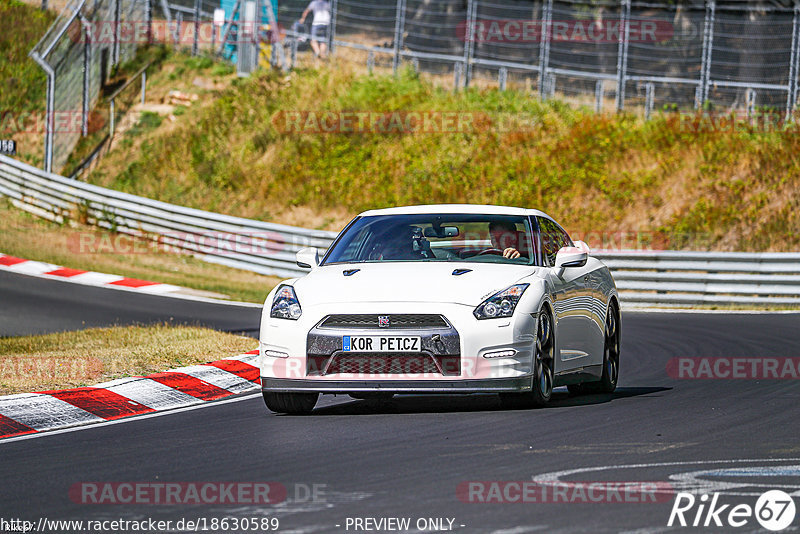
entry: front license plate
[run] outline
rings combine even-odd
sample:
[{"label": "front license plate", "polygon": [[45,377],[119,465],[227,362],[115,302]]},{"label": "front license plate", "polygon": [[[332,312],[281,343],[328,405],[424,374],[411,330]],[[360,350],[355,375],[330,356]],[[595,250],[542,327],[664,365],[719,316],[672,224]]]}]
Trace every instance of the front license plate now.
[{"label": "front license plate", "polygon": [[343,336],[342,341],[343,351],[348,352],[421,352],[421,338],[412,336]]}]

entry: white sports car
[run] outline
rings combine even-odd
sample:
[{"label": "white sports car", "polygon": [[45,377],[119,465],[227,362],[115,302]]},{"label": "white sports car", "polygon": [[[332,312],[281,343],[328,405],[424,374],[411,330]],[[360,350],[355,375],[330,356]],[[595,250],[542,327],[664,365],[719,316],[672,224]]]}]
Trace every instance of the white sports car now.
[{"label": "white sports car", "polygon": [[539,210],[477,205],[429,205],[365,211],[349,223],[320,260],[316,248],[298,251],[296,263],[312,272],[278,285],[267,297],[262,315],[260,337],[261,384],[267,408],[278,413],[306,414],[313,409],[320,394],[348,394],[356,398],[387,398],[396,393],[498,393],[506,405],[547,403],[555,386],[566,385],[571,393],[613,392],[618,378],[620,346],[620,308],[615,283],[606,265],[591,256],[584,243],[575,243],[554,220]]}]

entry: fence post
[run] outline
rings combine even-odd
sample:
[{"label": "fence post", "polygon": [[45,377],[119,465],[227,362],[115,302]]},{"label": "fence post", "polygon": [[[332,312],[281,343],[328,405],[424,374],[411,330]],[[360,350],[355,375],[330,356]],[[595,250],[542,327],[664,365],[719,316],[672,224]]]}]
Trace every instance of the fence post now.
[{"label": "fence post", "polygon": [[145,0],[145,21],[147,28],[146,32],[146,36],[147,44],[152,44],[152,10],[153,10],[151,2],[153,0]]},{"label": "fence post", "polygon": [[792,121],[794,108],[797,98],[797,92],[798,86],[797,82],[798,72],[798,61],[800,42],[798,19],[800,15],[800,2],[794,1],[794,9],[792,31],[792,37],[789,69],[788,90],[786,108],[786,122]]},{"label": "fence post", "polygon": [[41,9],[42,11],[46,11],[48,7],[48,0],[42,0],[41,5]]},{"label": "fence post", "polygon": [[402,46],[402,34],[404,30],[405,4],[405,0],[397,0],[396,5],[396,17],[394,33],[394,40],[393,69],[393,73],[396,74],[399,65],[400,57],[400,53]]},{"label": "fence post", "polygon": [[161,5],[162,10],[165,18],[167,22],[171,25],[172,19],[171,12],[169,7],[168,0],[159,0]]},{"label": "fence post", "polygon": [[375,63],[375,58],[374,51],[370,50],[368,53],[367,62],[367,66],[368,72],[371,76],[372,75]]},{"label": "fence post", "polygon": [[650,82],[645,85],[645,120],[649,120],[650,118],[654,103],[654,84]]},{"label": "fence post", "polygon": [[109,147],[113,139],[115,131],[115,99],[112,98],[110,101],[110,115],[109,138]]},{"label": "fence post", "polygon": [[180,38],[182,30],[183,13],[179,11],[176,15],[176,29],[174,37],[175,42],[175,46],[179,46],[180,42]]},{"label": "fence post", "polygon": [[467,5],[466,24],[464,38],[464,63],[465,71],[464,82],[464,87],[468,87],[472,76],[472,60],[474,56],[475,26],[477,7],[475,4],[476,0],[468,0]]},{"label": "fence post", "polygon": [[498,75],[498,80],[499,88],[502,92],[506,90],[507,80],[507,67],[500,67]]},{"label": "fence post", "polygon": [[755,110],[756,92],[751,87],[746,90],[746,109],[747,119],[749,123],[755,114]]},{"label": "fence post", "polygon": [[463,68],[463,63],[457,62],[454,65],[454,91],[458,91],[458,90],[461,85],[461,76]]},{"label": "fence post", "polygon": [[198,42],[200,22],[201,3],[199,2],[202,0],[195,0],[194,5],[194,30],[192,50],[192,56],[196,56],[198,53]]},{"label": "fence post", "polygon": [[78,15],[84,30],[84,37],[83,72],[82,105],[82,136],[87,136],[88,132],[89,96],[89,88],[91,76],[91,58],[92,52],[91,43],[92,39],[91,32],[91,23],[82,14]]},{"label": "fence post", "polygon": [[120,4],[121,0],[114,0],[114,39],[112,55],[112,65],[115,66],[119,63],[120,48],[119,44],[120,38],[121,6]]},{"label": "fence post", "polygon": [[[274,29],[271,33],[271,47],[276,61],[284,72],[288,70],[283,41],[279,27],[275,9],[271,0],[263,0],[265,3],[270,27]],[[260,25],[261,10],[259,11],[257,17]]]},{"label": "fence post", "polygon": [[700,110],[708,97],[708,92],[710,76],[710,72],[713,44],[715,5],[715,0],[707,0],[705,13],[702,56],[700,84],[698,93],[696,97],[695,108]]},{"label": "fence post", "polygon": [[597,80],[595,90],[595,112],[600,113],[602,109],[603,102],[604,96],[604,84],[603,80]]},{"label": "fence post", "polygon": [[627,64],[628,56],[628,45],[630,30],[630,0],[621,0],[621,12],[619,32],[619,46],[618,51],[617,74],[616,110],[620,111],[624,109]]},{"label": "fence post", "polygon": [[30,56],[45,72],[47,76],[47,95],[45,125],[45,171],[49,173],[52,172],[53,147],[54,121],[54,115],[55,71],[36,51],[31,51]]},{"label": "fence post", "polygon": [[142,71],[141,80],[141,104],[144,105],[146,100],[146,80],[147,78],[146,69]]},{"label": "fence post", "polygon": [[338,0],[333,0],[331,6],[331,13],[330,30],[328,33],[328,50],[331,55],[334,53],[335,49],[336,28],[338,8]]},{"label": "fence post", "polygon": [[546,97],[545,83],[547,79],[547,72],[549,64],[549,58],[550,44],[552,32],[552,0],[547,0],[543,7],[541,25],[539,59],[539,93],[541,100]]}]

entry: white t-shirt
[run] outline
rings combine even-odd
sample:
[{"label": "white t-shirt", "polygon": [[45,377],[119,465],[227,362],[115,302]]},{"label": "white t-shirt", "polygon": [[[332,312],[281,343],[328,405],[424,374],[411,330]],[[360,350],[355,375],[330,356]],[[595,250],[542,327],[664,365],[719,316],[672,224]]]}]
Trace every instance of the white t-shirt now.
[{"label": "white t-shirt", "polygon": [[325,0],[312,0],[308,6],[309,10],[313,11],[313,21],[312,25],[326,25],[330,24],[331,18],[331,6],[329,1]]}]

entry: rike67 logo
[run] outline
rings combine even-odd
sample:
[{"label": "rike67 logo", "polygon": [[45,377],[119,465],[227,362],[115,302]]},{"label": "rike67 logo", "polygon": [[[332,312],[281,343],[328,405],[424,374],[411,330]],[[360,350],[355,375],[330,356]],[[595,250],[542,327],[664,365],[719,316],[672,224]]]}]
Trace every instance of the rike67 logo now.
[{"label": "rike67 logo", "polygon": [[691,493],[681,492],[677,494],[666,526],[719,527],[729,527],[738,528],[750,524],[753,518],[764,528],[771,531],[781,531],[790,526],[794,520],[796,512],[795,504],[791,496],[782,490],[770,490],[760,495],[753,508],[748,504],[719,504],[720,493],[714,493],[712,497],[705,493],[698,497]]}]

